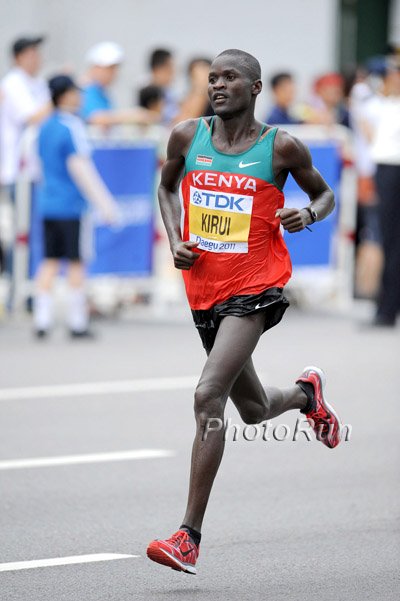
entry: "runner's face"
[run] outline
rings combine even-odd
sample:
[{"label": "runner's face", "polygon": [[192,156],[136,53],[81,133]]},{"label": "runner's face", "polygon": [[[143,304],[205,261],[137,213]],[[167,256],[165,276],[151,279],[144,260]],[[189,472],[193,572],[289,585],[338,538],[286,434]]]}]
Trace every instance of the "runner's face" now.
[{"label": "runner's face", "polygon": [[215,60],[210,67],[208,89],[208,93],[212,107],[216,115],[222,118],[228,118],[247,109],[251,104],[255,96],[258,92],[254,92],[254,82],[250,79],[245,70],[241,68],[233,58],[224,56]]}]

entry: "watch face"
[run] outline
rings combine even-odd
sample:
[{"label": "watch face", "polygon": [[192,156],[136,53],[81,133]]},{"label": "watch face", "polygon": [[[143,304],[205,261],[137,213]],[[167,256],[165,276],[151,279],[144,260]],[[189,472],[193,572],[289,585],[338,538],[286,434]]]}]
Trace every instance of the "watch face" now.
[{"label": "watch face", "polygon": [[318,220],[317,219],[318,217],[316,211],[311,208],[312,207],[307,206],[306,208],[305,206],[305,210],[307,210],[312,220],[312,224],[313,223]]}]

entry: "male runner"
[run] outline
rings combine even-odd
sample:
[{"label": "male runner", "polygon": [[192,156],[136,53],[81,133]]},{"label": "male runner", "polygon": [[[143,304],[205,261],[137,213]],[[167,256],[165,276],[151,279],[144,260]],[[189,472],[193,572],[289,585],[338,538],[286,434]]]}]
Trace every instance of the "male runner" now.
[{"label": "male runner", "polygon": [[[182,269],[189,302],[194,319],[208,356],[195,393],[194,405],[197,428],[192,454],[189,494],[186,512],[180,529],[169,539],[152,541],[146,550],[150,559],[180,571],[195,574],[203,519],[210,493],[224,450],[224,429],[204,433],[211,418],[223,419],[226,401],[229,395],[245,423],[253,424],[273,418],[290,409],[299,410],[307,416],[319,439],[331,449],[340,443],[340,421],[323,397],[324,375],[320,369],[311,367],[305,369],[291,389],[263,388],[252,363],[252,354],[262,333],[280,321],[288,305],[282,291],[291,274],[290,258],[279,227],[291,233],[301,231],[310,224],[326,217],[334,208],[334,194],[312,164],[309,151],[300,141],[285,132],[256,121],[254,115],[255,101],[262,88],[260,64],[254,57],[240,50],[225,50],[213,61],[209,75],[209,96],[216,117],[185,121],[176,126],[171,135],[159,190],[160,205],[176,268]],[[301,209],[285,209],[282,189],[290,172],[309,198],[310,205]],[[179,181],[182,207],[176,197]]]}]

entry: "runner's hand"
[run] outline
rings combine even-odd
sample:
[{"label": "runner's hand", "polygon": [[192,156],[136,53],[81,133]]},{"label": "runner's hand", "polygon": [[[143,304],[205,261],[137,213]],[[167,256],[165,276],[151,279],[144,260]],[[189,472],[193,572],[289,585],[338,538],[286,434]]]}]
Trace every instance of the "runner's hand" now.
[{"label": "runner's hand", "polygon": [[198,242],[187,241],[177,243],[172,249],[174,264],[177,269],[185,270],[189,270],[197,259],[200,257],[199,253],[192,251],[198,246]]},{"label": "runner's hand", "polygon": [[303,213],[300,209],[292,208],[284,208],[276,211],[275,217],[278,217],[280,220],[283,228],[290,233],[293,233],[301,231],[308,225],[307,216],[303,210]]}]

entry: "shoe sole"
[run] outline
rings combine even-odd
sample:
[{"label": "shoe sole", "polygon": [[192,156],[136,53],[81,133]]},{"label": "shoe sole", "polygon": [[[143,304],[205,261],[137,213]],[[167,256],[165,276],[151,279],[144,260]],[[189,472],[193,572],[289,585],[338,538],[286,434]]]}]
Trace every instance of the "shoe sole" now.
[{"label": "shoe sole", "polygon": [[196,568],[192,565],[181,562],[171,554],[164,550],[158,547],[153,547],[149,546],[147,550],[147,555],[149,559],[159,564],[167,566],[174,570],[179,571],[190,574],[195,575],[197,574]]},{"label": "shoe sole", "polygon": [[[339,432],[341,434],[342,427],[342,423],[338,415],[331,405],[325,400],[324,390],[326,385],[326,376],[324,372],[321,368],[314,366],[306,366],[303,371],[304,374],[307,371],[311,371],[315,372],[319,376],[321,383],[322,402],[325,407],[335,418],[337,420]],[[339,445],[341,441],[341,437],[339,437],[339,441],[334,447],[330,446],[327,448],[335,448]]]}]

